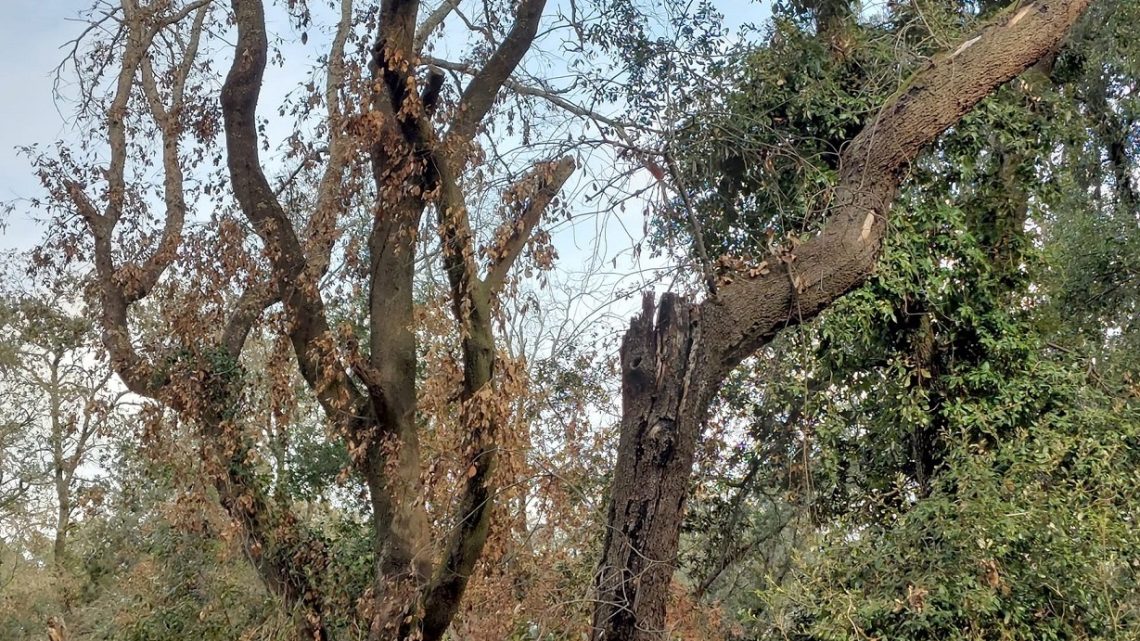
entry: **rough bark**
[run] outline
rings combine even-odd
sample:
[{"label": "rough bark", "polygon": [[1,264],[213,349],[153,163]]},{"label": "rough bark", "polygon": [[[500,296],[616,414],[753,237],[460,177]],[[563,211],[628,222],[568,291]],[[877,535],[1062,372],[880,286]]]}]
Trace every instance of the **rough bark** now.
[{"label": "rough bark", "polygon": [[699,306],[667,293],[655,309],[652,294],[644,297],[642,314],[633,320],[621,347],[623,417],[604,544],[604,556],[597,575],[597,600],[593,623],[596,639],[642,639],[661,638],[688,481],[705,408],[711,399],[711,379],[693,375],[704,369],[698,360],[702,326]]},{"label": "rough bark", "polygon": [[979,31],[953,51],[938,55],[883,106],[877,118],[853,139],[840,158],[839,179],[833,191],[831,213],[820,233],[785,255],[769,257],[767,268],[741,274],[699,305],[667,294],[654,311],[652,297],[646,297],[642,314],[633,320],[622,345],[623,418],[606,536],[597,576],[593,637],[597,641],[645,641],[665,639],[665,613],[694,451],[710,400],[726,374],[785,327],[811,319],[838,298],[863,282],[873,269],[886,229],[889,212],[905,168],[919,152],[996,88],[1009,81],[1056,48],[1088,5],[1090,0],[1047,0],[1016,9]]}]

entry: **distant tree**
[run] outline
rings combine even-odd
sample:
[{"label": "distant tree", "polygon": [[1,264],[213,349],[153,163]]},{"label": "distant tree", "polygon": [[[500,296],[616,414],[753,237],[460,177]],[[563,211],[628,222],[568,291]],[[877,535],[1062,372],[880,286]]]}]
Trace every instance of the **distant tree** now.
[{"label": "distant tree", "polygon": [[[0,489],[0,513],[11,515],[23,505],[29,491],[39,475],[39,471],[29,450],[29,441],[25,438],[33,417],[10,409],[0,423]],[[16,393],[4,393],[4,402],[11,408],[19,407]]]},{"label": "distant tree", "polygon": [[97,501],[100,491],[90,474],[99,468],[95,454],[115,425],[117,409],[126,392],[115,387],[112,371],[101,354],[93,324],[82,304],[70,294],[35,291],[7,295],[0,303],[0,330],[4,343],[0,369],[0,394],[4,395],[3,418],[9,439],[5,444],[3,458],[13,461],[12,470],[24,470],[19,482],[24,490],[50,488],[54,516],[50,525],[54,533],[52,553],[54,564],[61,567],[67,559],[67,541],[74,517],[84,501]]}]

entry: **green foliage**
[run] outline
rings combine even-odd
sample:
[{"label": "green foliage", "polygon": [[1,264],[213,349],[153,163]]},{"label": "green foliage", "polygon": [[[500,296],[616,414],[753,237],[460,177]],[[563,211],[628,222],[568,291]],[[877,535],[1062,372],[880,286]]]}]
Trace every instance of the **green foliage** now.
[{"label": "green foliage", "polygon": [[923,494],[941,458],[938,441],[947,430],[966,431],[977,439],[996,439],[1037,416],[1044,408],[1005,398],[994,414],[972,415],[963,408],[975,399],[999,399],[1043,342],[1026,322],[1032,300],[1027,290],[1036,260],[1025,231],[1030,192],[1041,186],[1033,171],[1040,135],[1033,127],[1041,119],[1015,103],[1020,94],[1010,89],[992,99],[941,141],[934,153],[913,170],[913,176],[897,207],[906,214],[895,217],[877,272],[865,286],[837,303],[818,323],[817,377],[831,381],[845,401],[837,406],[818,408],[829,416],[818,427],[826,450],[821,461],[838,504],[829,509],[843,511],[855,492],[892,492],[900,473],[918,485],[917,491]]},{"label": "green foliage", "polygon": [[[757,634],[761,638],[822,639],[1133,639],[1140,623],[1140,531],[1135,527],[1140,503],[1140,417],[1134,409],[1119,413],[1096,407],[1080,408],[1081,399],[1065,398],[1068,408],[1044,414],[1033,425],[1016,431],[988,448],[960,435],[948,446],[948,461],[933,493],[890,521],[851,529],[839,528],[828,536],[819,563],[804,568],[788,586],[763,593],[764,619]],[[1082,379],[1041,363],[1038,368],[1052,371],[1047,385],[1036,387],[1037,394],[1062,395],[1082,387]],[[988,404],[970,409],[980,412],[993,407]]]},{"label": "green foliage", "polygon": [[[899,41],[890,20],[870,22],[834,19],[825,38],[818,37],[810,7],[777,7],[767,44],[740,54],[738,64],[712,68],[698,86],[710,108],[689,120],[670,143],[694,202],[710,254],[760,255],[773,245],[817,226],[827,206],[827,189],[835,180],[841,148],[874,117],[877,109],[921,63],[930,43],[911,45]],[[658,241],[690,235],[688,219],[667,214],[656,221]]]},{"label": "green foliage", "polygon": [[[1119,20],[1135,20],[1136,2],[1099,4],[1070,46],[984,101],[910,168],[876,272],[865,285],[834,304],[815,322],[787,334],[762,358],[729,380],[720,403],[730,454],[707,462],[706,479],[692,511],[685,573],[697,583],[724,570],[725,554],[739,544],[734,577],[709,593],[749,615],[748,636],[776,639],[1133,639],[1140,628],[1140,535],[1135,534],[1140,423],[1134,403],[1136,272],[1133,268],[1136,231],[1134,103],[1137,51],[1120,36]],[[892,7],[882,19],[826,34],[817,31],[819,8],[794,6],[779,10],[772,42],[740,60],[738,85],[722,98],[727,108],[710,126],[683,132],[680,156],[694,190],[708,253],[757,254],[820,222],[839,151],[906,74],[934,44],[967,28],[974,17],[946,5]],[[689,235],[689,221],[672,217],[661,223],[659,241]],[[752,585],[751,598],[739,596],[740,585]]]},{"label": "green foliage", "polygon": [[326,495],[335,488],[337,478],[346,467],[349,457],[346,446],[342,442],[329,440],[324,433],[321,425],[300,425],[290,433],[290,444],[286,457],[286,465],[280,489],[292,500],[307,501],[315,501]]}]

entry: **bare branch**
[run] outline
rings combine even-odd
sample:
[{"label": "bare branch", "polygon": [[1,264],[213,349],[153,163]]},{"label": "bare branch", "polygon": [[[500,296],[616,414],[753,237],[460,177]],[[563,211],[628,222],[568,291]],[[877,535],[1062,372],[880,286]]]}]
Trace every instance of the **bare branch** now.
[{"label": "bare branch", "polygon": [[[503,82],[504,87],[519,95],[531,96],[545,101],[569,113],[609,126],[620,132],[619,137],[628,143],[628,137],[623,134],[627,130],[640,130],[650,133],[662,133],[654,129],[615,119],[573,102],[551,90],[523,82],[514,78],[508,78]],[[472,65],[442,59],[425,55],[422,59],[424,63],[443,69],[474,77],[479,71]]]},{"label": "bare branch", "polygon": [[337,237],[336,224],[343,207],[340,195],[346,166],[353,155],[345,129],[344,113],[339,94],[345,80],[345,46],[352,27],[353,0],[341,0],[341,10],[336,32],[329,54],[325,93],[325,98],[328,120],[328,158],[324,173],[318,187],[315,206],[305,231],[305,238],[310,247],[308,257],[313,272],[318,279],[327,272],[331,258],[331,253]]},{"label": "bare branch", "polygon": [[284,178],[280,180],[278,185],[274,191],[274,196],[279,198],[294,182],[301,173],[311,164],[319,160],[322,155],[328,154],[329,150],[327,147],[319,147],[311,150],[301,158],[296,167]]},{"label": "bare branch", "polygon": [[184,104],[184,98],[185,86],[196,59],[206,18],[213,0],[203,0],[192,5],[199,5],[191,29],[190,36],[182,62],[177,68],[172,85],[172,109],[176,112],[181,109]]},{"label": "bare branch", "polygon": [[155,32],[181,21],[193,13],[197,12],[201,14],[206,11],[213,4],[215,0],[196,0],[193,2],[189,3],[181,8],[177,11],[159,20],[155,28]]},{"label": "bare branch", "polygon": [[705,280],[706,286],[711,294],[716,294],[717,289],[711,261],[705,247],[703,230],[681,173],[672,155],[666,153],[665,158],[672,179],[676,185],[677,192],[680,196],[686,212],[688,220],[692,229],[692,234]]}]

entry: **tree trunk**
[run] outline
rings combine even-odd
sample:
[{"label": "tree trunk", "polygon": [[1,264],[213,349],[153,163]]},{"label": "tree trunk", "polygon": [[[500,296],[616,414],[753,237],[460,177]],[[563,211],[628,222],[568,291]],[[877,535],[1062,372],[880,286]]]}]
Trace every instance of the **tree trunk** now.
[{"label": "tree trunk", "polygon": [[708,403],[708,390],[702,387],[696,346],[700,338],[697,306],[669,293],[663,296],[654,316],[654,300],[652,294],[644,296],[642,314],[633,320],[621,347],[623,417],[602,559],[597,580],[597,600],[593,624],[596,639],[650,640],[662,638],[667,601],[694,454]]},{"label": "tree trunk", "polygon": [[57,509],[57,525],[53,543],[53,562],[57,569],[62,568],[66,553],[67,530],[70,526],[70,513],[71,509],[70,498],[66,480],[63,479],[62,470],[56,469]]},{"label": "tree trunk", "polygon": [[57,501],[57,522],[53,545],[53,562],[57,574],[61,575],[66,554],[67,531],[70,525],[71,499],[70,476],[64,451],[65,426],[63,413],[62,384],[60,369],[63,356],[62,351],[52,355],[49,365],[50,381],[49,395],[50,411],[53,478]]}]

